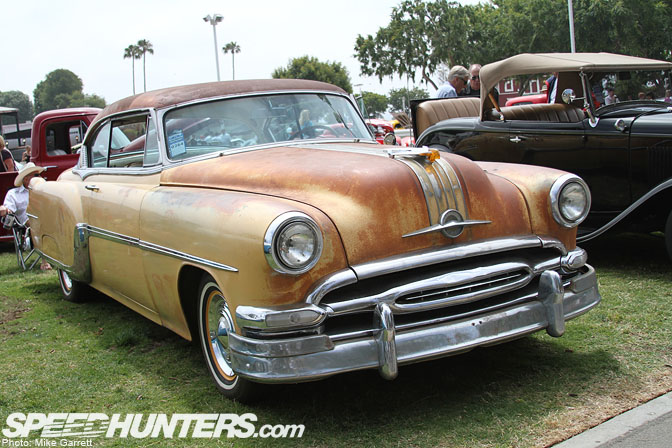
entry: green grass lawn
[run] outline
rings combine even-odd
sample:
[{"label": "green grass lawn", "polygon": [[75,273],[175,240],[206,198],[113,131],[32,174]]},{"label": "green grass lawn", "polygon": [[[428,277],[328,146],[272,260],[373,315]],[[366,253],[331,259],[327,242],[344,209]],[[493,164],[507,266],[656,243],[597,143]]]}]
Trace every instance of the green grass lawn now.
[{"label": "green grass lawn", "polygon": [[597,270],[603,302],[598,308],[568,323],[564,337],[555,339],[541,333],[513,342],[431,362],[402,367],[395,382],[384,381],[375,370],[342,375],[314,383],[264,387],[265,398],[253,406],[230,401],[220,396],[209,378],[197,347],[104,296],[86,304],[72,304],[61,299],[56,273],[20,272],[10,246],[0,251],[0,429],[11,412],[97,412],[109,415],[117,413],[256,413],[257,425],[304,424],[306,428],[302,439],[94,439],[93,446],[287,446],[348,447],[358,446],[521,447],[545,447],[672,389],[672,264],[667,258],[660,238],[617,234],[584,246]]}]

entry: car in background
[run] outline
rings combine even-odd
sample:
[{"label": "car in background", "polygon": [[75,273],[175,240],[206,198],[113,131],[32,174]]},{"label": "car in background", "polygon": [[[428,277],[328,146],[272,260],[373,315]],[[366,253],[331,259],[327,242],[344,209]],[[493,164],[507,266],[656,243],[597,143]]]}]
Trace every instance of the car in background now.
[{"label": "car in background", "polygon": [[[14,133],[15,144],[26,138],[32,145],[30,160],[37,165],[48,169],[41,175],[49,180],[56,180],[61,173],[67,169],[71,168],[77,163],[79,156],[77,149],[81,143],[89,125],[94,119],[101,109],[95,108],[82,107],[51,110],[40,113],[33,118],[30,132],[20,139],[16,137],[17,133]],[[13,188],[17,172],[0,172],[0,204],[2,204],[8,191]],[[26,146],[18,146],[12,152],[16,160],[17,170],[21,167],[22,154],[26,151]],[[0,242],[8,242],[14,239],[12,232],[8,229],[0,228]],[[14,108],[17,125],[18,131],[18,112]]]},{"label": "car in background", "polygon": [[[642,232],[664,231],[667,250],[672,258],[672,110],[669,103],[658,101],[626,100],[638,97],[639,92],[653,92],[660,96],[670,81],[671,62],[605,53],[550,54],[523,54],[484,66],[481,71],[482,95],[480,99],[459,98],[451,100],[429,101],[413,104],[414,128],[417,146],[425,146],[464,156],[472,160],[520,163],[561,169],[580,175],[590,187],[593,204],[590,214],[580,229],[579,242],[592,239],[615,227]],[[559,72],[555,104],[531,104],[503,107],[493,104],[487,94],[500,80],[516,75]],[[604,106],[596,99],[606,87],[615,87],[622,101]]]},{"label": "car in background", "polygon": [[591,206],[588,188],[578,176],[557,170],[493,163],[478,163],[439,151],[380,145],[375,141],[350,95],[336,86],[315,81],[278,79],[197,84],[143,93],[107,106],[88,128],[77,165],[54,181],[32,179],[29,205],[33,242],[40,254],[56,267],[62,292],[67,301],[87,300],[92,287],[201,346],[207,369],[217,388],[228,397],[243,399],[251,393],[255,382],[277,383],[309,381],[360,369],[378,369],[383,378],[394,379],[401,365],[454,354],[515,339],[544,329],[552,336],[562,336],[566,321],[591,310],[600,300],[595,273],[584,250],[576,246],[576,230]]},{"label": "car in background", "polygon": [[531,94],[514,97],[508,99],[505,103],[506,107],[518,105],[531,104],[539,104],[547,102],[547,93],[541,93],[539,94]]},{"label": "car in background", "polygon": [[394,126],[390,121],[381,119],[369,118],[365,120],[374,135],[377,142],[381,144],[394,145],[401,145],[401,140],[396,135]]}]

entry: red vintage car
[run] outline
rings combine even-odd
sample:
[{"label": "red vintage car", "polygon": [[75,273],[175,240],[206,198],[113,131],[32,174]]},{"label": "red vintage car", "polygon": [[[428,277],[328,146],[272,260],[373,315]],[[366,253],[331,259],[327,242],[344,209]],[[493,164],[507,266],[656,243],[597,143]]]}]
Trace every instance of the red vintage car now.
[{"label": "red vintage car", "polygon": [[[72,148],[82,142],[89,125],[101,110],[96,108],[69,108],[42,112],[33,119],[31,137],[32,148],[30,161],[37,165],[49,168],[41,175],[48,180],[56,180],[63,171],[74,166],[79,158],[79,154]],[[0,177],[0,197],[3,201],[8,190],[14,187],[14,182],[17,172],[1,172]],[[12,233],[0,227],[0,241],[13,241]]]}]

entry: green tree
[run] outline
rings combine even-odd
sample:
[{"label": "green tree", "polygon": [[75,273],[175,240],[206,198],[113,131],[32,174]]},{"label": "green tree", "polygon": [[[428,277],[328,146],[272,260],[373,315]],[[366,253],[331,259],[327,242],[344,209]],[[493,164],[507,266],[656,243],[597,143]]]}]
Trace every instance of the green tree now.
[{"label": "green tree", "polygon": [[105,100],[100,96],[93,94],[83,94],[81,91],[68,94],[58,94],[54,100],[56,104],[57,108],[78,107],[97,107],[102,108],[106,106]]},{"label": "green tree", "polygon": [[82,93],[83,84],[80,78],[72,72],[66,69],[58,69],[49,73],[36,87],[33,93],[36,113],[48,110],[70,107],[86,106],[97,107],[104,107],[105,103],[104,99],[96,95],[86,95]]},{"label": "green tree", "polygon": [[395,89],[391,89],[389,93],[389,98],[390,110],[393,112],[404,112],[409,113],[410,100],[428,98],[430,95],[426,90],[418,87],[415,87],[411,89],[403,88]]},{"label": "green tree", "polygon": [[137,45],[139,49],[142,56],[143,64],[143,91],[146,92],[146,66],[145,62],[147,53],[154,54],[153,46],[150,41],[143,39],[138,41]]},{"label": "green tree", "polygon": [[[391,13],[389,25],[379,29],[375,36],[358,36],[355,45],[355,55],[359,62],[361,74],[382,77],[408,77],[414,80],[419,70],[425,82],[436,87],[436,72],[443,65],[450,67],[456,64],[467,66],[472,63],[485,64],[517,54],[529,52],[570,52],[569,20],[566,0],[494,0],[473,5],[462,5],[444,0],[432,2],[424,0],[404,0]],[[576,50],[580,52],[595,52],[604,51],[660,59],[672,60],[672,44],[669,37],[672,33],[672,8],[669,1],[657,0],[573,0]]]},{"label": "green tree", "polygon": [[18,109],[18,117],[20,122],[24,122],[32,119],[34,115],[32,103],[29,96],[22,92],[17,91],[0,92],[0,106],[14,108]]},{"label": "green tree", "polygon": [[384,113],[387,109],[388,105],[388,98],[384,95],[378,94],[373,92],[363,91],[362,96],[367,113],[371,116],[379,116]]},{"label": "green tree", "polygon": [[427,2],[420,0],[403,0],[399,6],[392,9],[389,26],[379,29],[375,36],[370,35],[366,36],[358,35],[355,46],[355,57],[359,60],[361,73],[365,75],[374,75],[381,79],[397,75],[415,80],[416,72],[420,71],[423,80],[436,88],[436,84],[431,76],[440,63],[459,64],[466,65],[473,52],[469,39],[473,7],[445,1]]},{"label": "green tree", "polygon": [[36,113],[59,108],[55,100],[57,96],[63,94],[68,95],[74,92],[81,92],[83,87],[81,79],[74,73],[66,69],[57,69],[47,74],[46,79],[37,84],[33,93],[34,97],[34,104]]},{"label": "green tree", "polygon": [[235,54],[240,52],[241,51],[240,47],[237,43],[232,41],[232,42],[227,43],[222,49],[226,55],[229,51],[232,55],[232,79],[235,80]]},{"label": "green tree", "polygon": [[604,51],[658,59],[672,60],[670,52],[672,45],[669,37],[672,32],[672,8],[669,1],[649,0],[626,1],[622,0],[574,0],[575,31],[577,51]]},{"label": "green tree", "polygon": [[124,50],[123,58],[125,59],[130,58],[132,61],[132,77],[133,95],[137,94],[136,93],[135,78],[134,67],[134,63],[136,59],[140,59],[143,54],[139,46],[131,44],[127,47]]},{"label": "green tree", "polygon": [[297,58],[291,59],[287,67],[283,67],[275,69],[272,74],[272,78],[282,78],[305,79],[321,81],[330,83],[339,86],[347,92],[352,94],[352,84],[347,70],[341,63],[335,62],[322,62],[314,57],[305,56]]}]

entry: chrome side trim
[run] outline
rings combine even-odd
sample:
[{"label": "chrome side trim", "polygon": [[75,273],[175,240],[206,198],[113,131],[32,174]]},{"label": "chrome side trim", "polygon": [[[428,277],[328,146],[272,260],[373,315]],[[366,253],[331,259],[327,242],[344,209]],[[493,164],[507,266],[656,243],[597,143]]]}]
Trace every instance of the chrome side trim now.
[{"label": "chrome side trim", "polygon": [[238,269],[227,265],[162,246],[133,237],[116,233],[83,223],[80,223],[75,226],[74,235],[74,261],[72,266],[68,266],[61,262],[50,257],[46,256],[49,260],[54,262],[60,268],[66,271],[73,279],[85,283],[90,283],[92,279],[89,246],[89,239],[91,236],[107,240],[182,260],[185,261],[231,272],[238,272]]},{"label": "chrome side trim", "polygon": [[655,195],[662,191],[672,187],[672,178],[661,183],[641,197],[612,220],[600,228],[586,235],[577,238],[577,242],[581,243],[595,238],[601,235],[617,224],[625,218],[637,208]]},{"label": "chrome side trim", "polygon": [[90,257],[88,241],[89,241],[89,232],[86,225],[81,223],[76,225],[73,234],[73,245],[74,249],[73,264],[69,266],[60,261],[49,256],[38,250],[42,257],[55,267],[66,271],[72,279],[85,283],[90,283],[92,279]]},{"label": "chrome side trim", "polygon": [[139,248],[143,250],[168,256],[186,261],[211,267],[222,270],[233,272],[239,272],[236,268],[220,263],[183,252],[172,249],[149,242],[141,240],[137,238],[120,234],[89,225],[83,223],[90,235],[111,241]]}]

